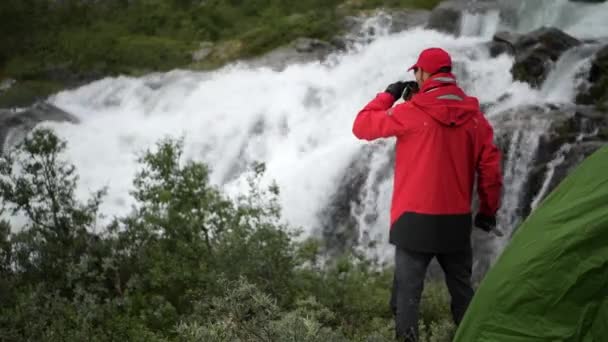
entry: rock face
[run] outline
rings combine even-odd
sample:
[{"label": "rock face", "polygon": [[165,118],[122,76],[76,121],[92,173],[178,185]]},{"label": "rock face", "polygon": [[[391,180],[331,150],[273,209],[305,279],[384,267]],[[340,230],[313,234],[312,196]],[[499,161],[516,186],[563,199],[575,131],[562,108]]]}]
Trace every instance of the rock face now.
[{"label": "rock face", "polygon": [[505,31],[494,34],[492,41],[488,43],[488,47],[490,51],[491,56],[495,57],[503,53],[507,53],[511,55],[516,55],[516,45],[518,40],[521,39],[521,35]]},{"label": "rock face", "polygon": [[64,111],[49,103],[37,103],[24,111],[18,112],[14,112],[10,110],[0,110],[0,145],[3,151],[8,147],[19,141],[23,137],[39,123],[44,121],[61,122],[66,122],[78,123],[78,119],[71,114]]},{"label": "rock face", "polygon": [[576,102],[579,104],[583,104],[587,105],[596,104],[602,106],[608,105],[608,45],[606,45],[596,53],[587,78],[588,83],[583,85],[582,88],[576,98]]},{"label": "rock face", "polygon": [[[250,60],[245,63],[255,67],[265,66],[279,71],[284,69],[289,65],[314,61],[324,61],[331,55],[337,52],[347,50],[358,44],[366,44],[372,42],[380,33],[397,33],[416,26],[424,26],[430,15],[430,11],[420,10],[393,10],[389,11],[382,10],[378,12],[363,13],[358,16],[349,16],[345,18],[342,25],[348,33],[342,36],[337,36],[328,41],[309,38],[299,38],[284,46],[276,49],[262,56]],[[202,46],[194,57],[199,58],[209,53],[209,46]]]},{"label": "rock face", "polygon": [[1,81],[0,82],[0,93],[6,91],[12,87],[16,82],[14,79],[5,79]]},{"label": "rock face", "polygon": [[[600,111],[592,106],[569,106],[528,106],[511,109],[496,116],[498,120],[494,123],[497,143],[503,155],[503,173],[509,188],[504,188],[503,205],[498,217],[500,228],[515,228],[569,173],[587,157],[600,148],[608,143],[608,113]],[[472,238],[474,249],[474,263],[473,278],[478,282],[491,266],[491,261],[495,253],[495,243],[488,234],[474,230]],[[504,210],[507,206],[511,209]]]},{"label": "rock face", "polygon": [[[363,202],[365,198],[377,198],[379,185],[391,177],[394,160],[394,148],[389,146],[387,142],[379,142],[374,144],[364,145],[361,149],[360,153],[353,159],[340,180],[336,192],[332,194],[329,202],[319,214],[320,230],[317,235],[323,236],[328,255],[339,255],[357,246],[373,247],[378,243],[382,243],[363,229],[359,224],[372,225],[376,223],[379,215],[383,215],[386,213],[371,212],[363,213]],[[376,165],[377,172],[373,173],[371,166],[376,162],[374,156],[379,153],[388,153],[389,155],[380,165]]]},{"label": "rock face", "polygon": [[338,47],[328,42],[316,39],[308,38],[298,38],[286,46],[276,49],[260,57],[248,61],[247,63],[253,67],[266,66],[276,70],[283,70],[288,66],[294,64],[308,62],[316,60],[323,61],[331,54],[337,51]]},{"label": "rock face", "polygon": [[210,55],[213,51],[214,45],[212,42],[207,41],[205,42],[200,42],[199,47],[196,51],[192,52],[192,58],[193,62],[200,62],[202,61]]},{"label": "rock face", "polygon": [[363,12],[356,16],[346,16],[343,20],[342,26],[347,33],[344,36],[336,37],[332,40],[333,44],[345,50],[352,48],[358,44],[368,44],[378,37],[382,33],[395,33],[403,31],[413,27],[426,25],[430,15],[430,11],[422,10],[402,10],[392,9],[390,10],[383,10],[368,12]]},{"label": "rock face", "polygon": [[[518,146],[509,145],[512,136],[521,132],[528,133],[537,127],[543,127],[538,138],[538,145],[531,160],[530,170],[519,194],[521,203],[519,215],[524,219],[539,201],[552,191],[567,174],[574,167],[600,147],[608,143],[608,112],[603,112],[592,106],[583,106],[570,105],[545,107],[531,106],[512,109],[500,115],[500,121],[496,123],[497,131],[502,132],[497,135],[497,140],[505,156],[516,155],[520,153]],[[521,158],[504,162],[521,163]]]},{"label": "rock face", "polygon": [[513,46],[515,51],[516,59],[511,71],[513,75],[514,79],[528,83],[535,87],[540,87],[547,76],[553,65],[566,50],[581,44],[579,40],[555,28],[548,28],[544,27],[522,36],[514,42]]},{"label": "rock face", "polygon": [[448,0],[440,3],[432,12],[428,21],[427,28],[436,30],[442,32],[458,35],[460,32],[462,17],[464,12],[475,14],[485,13],[492,10],[501,10],[501,16],[508,16],[511,11],[510,7],[505,7],[500,1],[492,0]]}]

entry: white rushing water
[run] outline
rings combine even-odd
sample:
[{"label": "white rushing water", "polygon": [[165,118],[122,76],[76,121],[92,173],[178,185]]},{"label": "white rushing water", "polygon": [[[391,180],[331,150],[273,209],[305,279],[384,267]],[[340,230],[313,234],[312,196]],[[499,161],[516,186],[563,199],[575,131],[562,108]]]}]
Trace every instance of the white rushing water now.
[{"label": "white rushing water", "polygon": [[[506,93],[512,96],[487,114],[492,120],[504,109],[524,104],[541,104],[558,98],[565,102],[573,101],[574,91],[562,84],[573,81],[575,74],[548,76],[557,78],[556,83],[537,91],[522,83],[513,82],[510,72],[513,59],[505,54],[492,59],[483,45],[498,27],[499,14],[491,13],[489,17],[474,17],[463,23],[464,35],[458,38],[417,27],[394,35],[383,34],[370,44],[336,57],[330,66],[316,62],[291,66],[280,72],[265,68],[251,68],[241,64],[234,64],[213,72],[176,71],[137,78],[122,77],[105,79],[71,91],[62,92],[51,98],[53,104],[79,117],[81,124],[50,124],[68,143],[68,158],[77,166],[80,176],[79,196],[107,185],[109,192],[101,210],[106,214],[119,216],[128,213],[134,203],[129,194],[137,167],[136,156],[165,136],[184,137],[185,157],[206,162],[212,169],[212,181],[229,191],[238,192],[246,165],[254,160],[266,162],[268,180],[275,180],[280,187],[284,217],[292,224],[311,232],[319,226],[318,214],[327,204],[351,162],[365,142],[357,141],[351,132],[353,120],[360,109],[388,84],[401,79],[413,79],[406,71],[424,48],[439,46],[450,52],[459,68],[463,88],[484,103],[494,103]],[[364,232],[384,243],[387,239],[392,175],[374,186],[374,180],[388,161],[390,148],[389,143],[374,155],[362,204],[354,213]],[[534,152],[520,151],[518,155],[508,156],[513,164],[507,171],[507,179],[517,186]],[[514,135],[514,143],[532,144],[542,131],[541,127],[522,136]],[[519,203],[511,203],[507,192],[502,214],[509,215]],[[570,58],[568,66],[583,63],[579,58]],[[377,215],[377,221],[366,223],[366,215]],[[565,24],[577,31],[576,22]]]}]

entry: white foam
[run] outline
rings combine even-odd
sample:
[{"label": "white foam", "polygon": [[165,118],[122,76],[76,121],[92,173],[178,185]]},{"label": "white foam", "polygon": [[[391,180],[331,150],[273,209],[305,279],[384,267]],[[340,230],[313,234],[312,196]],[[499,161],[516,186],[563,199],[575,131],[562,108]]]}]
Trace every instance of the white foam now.
[{"label": "white foam", "polygon": [[[474,25],[470,36],[456,37],[418,28],[397,34],[381,36],[368,46],[336,57],[330,66],[316,62],[291,66],[280,72],[265,68],[251,68],[237,63],[213,72],[176,71],[137,78],[122,77],[105,79],[74,90],[61,92],[50,99],[55,105],[77,116],[82,122],[77,125],[66,123],[46,124],[55,128],[60,136],[68,140],[68,157],[78,168],[80,179],[79,197],[101,187],[108,186],[108,196],[101,209],[109,215],[125,215],[134,203],[129,193],[137,169],[136,156],[165,136],[184,137],[186,157],[206,162],[212,169],[212,182],[231,192],[242,191],[241,182],[246,164],[255,160],[267,163],[267,180],[275,179],[282,190],[280,200],[286,220],[309,231],[318,226],[317,215],[335,191],[347,166],[365,142],[356,140],[351,131],[353,121],[358,111],[379,92],[383,91],[389,83],[414,77],[406,72],[423,48],[439,46],[449,51],[462,70],[460,79],[464,89],[484,103],[496,102],[507,94],[512,95],[487,113],[492,120],[505,109],[524,104],[541,104],[556,98],[571,100],[573,92],[558,85],[537,91],[522,83],[513,81],[510,72],[513,59],[505,54],[492,59],[483,45],[491,29],[482,28],[493,23],[491,18]],[[381,216],[373,225],[362,224],[365,231],[386,241],[392,177],[388,178],[378,188],[374,196],[364,199],[362,214],[374,212]],[[513,182],[517,183],[527,170],[513,169]],[[519,205],[515,203],[506,209],[508,216]],[[384,157],[378,156],[373,163],[381,163]],[[371,178],[379,171],[372,166]],[[514,159],[513,163],[531,162]],[[536,132],[528,138],[534,141]],[[560,78],[558,84],[568,81]]]}]

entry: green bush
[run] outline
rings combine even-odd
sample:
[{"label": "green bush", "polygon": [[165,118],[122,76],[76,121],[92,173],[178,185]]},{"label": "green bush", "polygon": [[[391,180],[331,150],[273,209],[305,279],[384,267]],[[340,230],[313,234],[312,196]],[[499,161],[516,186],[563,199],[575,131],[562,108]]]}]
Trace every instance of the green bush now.
[{"label": "green bush", "polygon": [[[189,1],[185,0],[109,0],[101,2],[74,0],[57,1],[45,0],[4,0],[0,5],[0,67],[9,77],[35,76],[45,78],[31,65],[69,64],[73,71],[111,64],[101,71],[108,73],[126,72],[141,63],[143,69],[148,68],[163,70],[188,65],[186,55],[201,41],[222,42],[241,38],[247,46],[242,54],[232,58],[245,57],[262,53],[302,36],[325,39],[340,33],[340,18],[347,12],[384,6],[398,7],[433,8],[439,0],[305,0],[301,1],[267,0],[244,1],[230,0]],[[337,8],[347,8],[346,12],[339,12]],[[23,74],[23,69],[31,70]]]},{"label": "green bush", "polygon": [[[234,199],[228,198],[210,183],[207,165],[183,158],[181,140],[164,139],[140,157],[140,170],[134,179],[132,194],[137,203],[130,215],[114,219],[109,225],[100,225],[98,209],[104,194],[103,189],[92,194],[88,201],[80,201],[74,196],[78,178],[75,168],[61,155],[67,145],[47,129],[35,130],[16,150],[0,156],[0,208],[3,214],[25,216],[25,225],[18,231],[11,232],[6,222],[0,222],[0,327],[0,341],[40,340],[45,341],[271,341],[286,340],[311,341],[390,341],[393,335],[392,318],[388,305],[392,275],[390,270],[358,253],[327,261],[318,240],[297,241],[295,230],[283,223],[277,200],[278,188],[260,186],[265,170],[263,163],[251,165],[248,192]],[[447,309],[447,296],[443,285],[428,284],[423,297],[421,321],[423,341],[446,341],[453,332]]]},{"label": "green bush", "polygon": [[41,100],[56,92],[60,91],[63,87],[61,85],[55,82],[43,81],[23,81],[15,83],[12,87],[5,91],[0,91],[0,108],[13,107],[20,107],[28,105],[34,101]]}]

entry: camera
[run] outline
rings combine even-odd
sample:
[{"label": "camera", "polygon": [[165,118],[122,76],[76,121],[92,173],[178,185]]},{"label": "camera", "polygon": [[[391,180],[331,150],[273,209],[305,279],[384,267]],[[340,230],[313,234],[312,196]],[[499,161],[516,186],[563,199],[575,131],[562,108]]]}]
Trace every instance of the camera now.
[{"label": "camera", "polygon": [[413,95],[419,92],[419,87],[417,82],[415,81],[408,81],[406,82],[405,83],[405,87],[403,93],[402,92],[402,97],[404,101],[409,101]]}]

